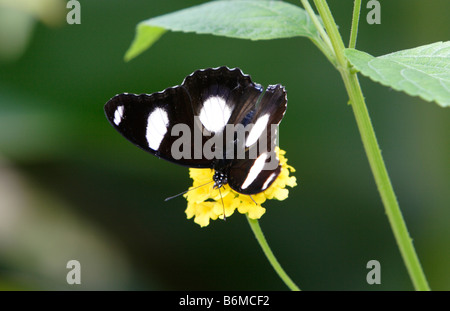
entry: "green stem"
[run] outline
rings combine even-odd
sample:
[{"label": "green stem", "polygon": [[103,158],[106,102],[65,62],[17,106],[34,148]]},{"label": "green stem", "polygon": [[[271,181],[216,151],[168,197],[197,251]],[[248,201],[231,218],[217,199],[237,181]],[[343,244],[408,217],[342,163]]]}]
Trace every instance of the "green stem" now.
[{"label": "green stem", "polygon": [[336,66],[335,56],[333,54],[332,55],[333,51],[329,49],[329,48],[323,40],[320,39],[322,38],[318,38],[316,39],[311,39],[311,40],[316,46],[327,58],[333,65],[334,66]]},{"label": "green stem", "polygon": [[331,42],[323,27],[321,23],[314,12],[312,8],[307,0],[301,0],[302,4],[304,8],[308,14],[319,33],[320,36],[324,42],[328,47],[328,51],[333,52]]},{"label": "green stem", "polygon": [[290,278],[283,269],[275,257],[268,244],[266,240],[259,224],[258,220],[252,219],[247,216],[246,215],[247,219],[252,230],[255,236],[267,258],[276,272],[288,287],[293,291],[301,291],[298,287]]},{"label": "green stem", "polygon": [[355,48],[356,44],[356,43],[358,28],[360,13],[361,4],[361,0],[354,0],[354,5],[352,19],[352,23],[350,37],[349,44],[349,48]]},{"label": "green stem", "polygon": [[327,58],[335,67],[336,63],[334,52],[330,40],[315,13],[307,0],[301,0],[304,7],[312,21],[318,31],[319,36],[317,38],[311,39],[312,41]]},{"label": "green stem", "polygon": [[416,290],[430,290],[430,289],[416,253],[403,218],[383,159],[381,153],[369,115],[357,76],[352,70],[344,55],[344,45],[331,12],[325,0],[313,0],[322,19],[335,53],[337,62],[337,68],[340,73],[349,96],[352,107],[368,160],[391,226],[401,254],[405,263],[407,269]]}]

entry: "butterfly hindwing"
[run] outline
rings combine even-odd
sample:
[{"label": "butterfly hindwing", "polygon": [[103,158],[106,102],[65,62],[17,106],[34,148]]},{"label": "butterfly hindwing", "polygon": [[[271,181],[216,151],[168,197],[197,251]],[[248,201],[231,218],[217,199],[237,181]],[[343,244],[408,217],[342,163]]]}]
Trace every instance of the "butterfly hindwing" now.
[{"label": "butterfly hindwing", "polygon": [[241,148],[245,148],[245,157],[242,159],[237,158],[232,163],[228,172],[228,182],[231,188],[240,193],[247,194],[253,194],[261,192],[267,189],[279,175],[281,171],[280,163],[275,150],[278,126],[285,113],[287,105],[287,98],[285,90],[281,85],[272,85],[268,87],[254,113],[250,122],[251,127]]},{"label": "butterfly hindwing", "polygon": [[240,193],[250,195],[259,193],[267,189],[275,180],[281,172],[281,168],[278,157],[277,157],[275,152],[263,152],[255,159],[247,159],[233,162],[228,172],[228,183],[232,189]]}]

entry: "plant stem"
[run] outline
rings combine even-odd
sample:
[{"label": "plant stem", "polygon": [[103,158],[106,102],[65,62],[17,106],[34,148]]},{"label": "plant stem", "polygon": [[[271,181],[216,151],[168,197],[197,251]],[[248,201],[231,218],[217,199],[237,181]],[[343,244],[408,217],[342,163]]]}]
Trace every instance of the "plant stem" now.
[{"label": "plant stem", "polygon": [[[367,157],[379,191],[388,218],[396,240],[407,269],[416,290],[430,290],[425,276],[416,253],[400,210],[391,182],[388,175],[368,112],[359,82],[356,73],[352,72],[351,68],[344,55],[344,45],[331,12],[325,0],[313,0],[322,19],[335,53],[338,65],[337,68],[340,73],[345,85],[360,133]],[[356,33],[356,28],[351,30]]]},{"label": "plant stem", "polygon": [[246,215],[247,219],[252,230],[255,236],[267,258],[276,272],[288,287],[293,291],[301,291],[298,287],[290,278],[283,269],[275,257],[268,244],[266,240],[259,224],[258,220],[252,219]]},{"label": "plant stem", "polygon": [[307,0],[301,0],[302,4],[307,12],[320,35],[320,36],[326,45],[327,45],[330,52],[334,52],[332,48],[331,42],[323,27],[321,23],[314,12],[312,8]]},{"label": "plant stem", "polygon": [[319,36],[315,39],[311,39],[312,41],[334,66],[336,66],[336,62],[334,52],[330,40],[315,13],[307,0],[301,0],[304,7],[312,21],[318,31]]},{"label": "plant stem", "polygon": [[349,44],[349,48],[355,48],[356,44],[356,43],[358,28],[360,14],[361,4],[361,0],[354,0],[354,6],[353,10],[352,21],[350,37]]}]

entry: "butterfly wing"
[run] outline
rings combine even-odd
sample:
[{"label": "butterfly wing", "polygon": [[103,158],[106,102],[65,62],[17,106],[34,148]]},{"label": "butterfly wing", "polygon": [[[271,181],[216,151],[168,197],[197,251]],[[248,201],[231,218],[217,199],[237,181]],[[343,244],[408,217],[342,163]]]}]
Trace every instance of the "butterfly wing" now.
[{"label": "butterfly wing", "polygon": [[227,67],[219,67],[195,71],[194,73],[186,77],[182,85],[186,88],[190,96],[193,112],[199,119],[203,129],[212,134],[220,134],[227,124],[233,124],[243,119],[255,106],[263,90],[261,86],[252,82],[250,76],[243,74],[239,68],[230,69]]},{"label": "butterfly wing", "polygon": [[140,148],[159,157],[177,164],[197,168],[213,168],[216,160],[204,152],[204,147],[208,140],[216,136],[224,141],[223,128],[227,123],[240,118],[254,108],[256,102],[262,92],[261,86],[253,83],[248,75],[244,75],[239,68],[230,69],[226,67],[220,67],[196,71],[187,77],[180,86],[173,87],[157,93],[136,95],[126,93],[117,95],[108,101],[104,107],[106,116],[113,127],[127,139]]},{"label": "butterfly wing", "polygon": [[255,194],[266,190],[280,174],[281,168],[275,149],[278,126],[283,117],[287,107],[287,99],[286,92],[283,86],[279,85],[271,85],[267,89],[255,110],[251,114],[250,129],[246,134],[245,139],[237,142],[238,148],[242,148],[246,151],[244,158],[237,158],[233,160],[228,172],[228,183],[232,189],[243,194]]},{"label": "butterfly wing", "polygon": [[[210,161],[201,158],[195,159],[191,156],[183,158],[182,150],[192,155],[194,145],[192,131],[194,124],[193,114],[189,96],[185,88],[179,87],[168,88],[162,92],[150,94],[144,94],[138,95],[125,93],[117,95],[110,99],[106,104],[104,108],[107,118],[113,127],[128,140],[137,146],[146,151],[159,157],[177,164],[191,167],[204,168],[212,167]],[[183,137],[187,140],[185,145],[189,150],[172,149],[174,143]],[[175,131],[177,135],[172,135],[173,132],[180,124],[185,131],[189,131],[188,136],[184,137],[182,131]]]},{"label": "butterfly wing", "polygon": [[196,149],[198,153],[200,150],[203,156],[212,160],[215,168],[225,165],[229,162],[227,152],[233,149],[234,141],[233,132],[227,132],[227,125],[237,122],[254,109],[257,102],[263,90],[261,86],[252,82],[248,75],[244,75],[239,68],[230,69],[226,67],[219,67],[198,70],[184,80],[182,85],[187,89],[190,96],[196,124],[203,132],[202,150]]}]

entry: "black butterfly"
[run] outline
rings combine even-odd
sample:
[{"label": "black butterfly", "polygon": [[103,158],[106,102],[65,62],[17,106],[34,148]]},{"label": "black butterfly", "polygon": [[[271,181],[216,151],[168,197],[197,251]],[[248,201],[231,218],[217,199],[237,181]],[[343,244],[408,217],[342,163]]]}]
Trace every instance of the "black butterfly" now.
[{"label": "black butterfly", "polygon": [[[277,127],[284,115],[287,105],[287,96],[284,87],[280,85],[271,85],[263,92],[261,85],[252,82],[250,76],[243,74],[239,68],[230,69],[226,67],[198,70],[186,77],[181,85],[165,89],[161,92],[137,95],[125,93],[114,96],[104,106],[106,116],[113,127],[127,139],[144,150],[159,157],[180,165],[196,168],[209,168],[215,170],[213,179],[215,187],[219,188],[227,184],[234,190],[240,193],[249,195],[259,193],[268,188],[280,173],[281,167],[275,153],[275,140]],[[190,137],[184,137],[184,131],[190,131]]]}]

